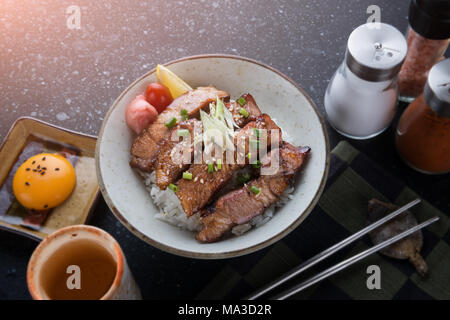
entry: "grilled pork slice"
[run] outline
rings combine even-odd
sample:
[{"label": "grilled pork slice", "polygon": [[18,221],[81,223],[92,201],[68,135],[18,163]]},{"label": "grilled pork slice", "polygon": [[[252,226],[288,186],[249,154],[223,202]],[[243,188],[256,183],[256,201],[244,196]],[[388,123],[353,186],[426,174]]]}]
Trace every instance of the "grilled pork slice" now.
[{"label": "grilled pork slice", "polygon": [[168,136],[170,131],[164,124],[174,117],[179,122],[181,119],[180,111],[183,109],[187,110],[189,118],[198,117],[199,111],[209,106],[209,103],[216,101],[217,97],[227,100],[230,96],[227,92],[219,90],[213,87],[201,87],[186,93],[174,100],[158,117],[155,122],[149,125],[133,142],[131,149],[132,158],[130,162],[131,166],[146,172],[152,172],[154,168],[154,161],[160,149],[159,142]]},{"label": "grilled pork slice", "polygon": [[[226,152],[223,156],[222,169],[208,173],[208,166],[206,163],[200,164],[194,164],[189,167],[189,171],[194,179],[190,180],[180,179],[177,185],[179,190],[176,193],[187,216],[193,215],[207,205],[218,191],[228,182],[236,171],[245,165],[245,161],[237,161],[241,159],[248,162],[248,158],[244,156],[248,153],[249,147],[248,142],[250,137],[254,137],[254,129],[265,129],[269,132],[266,136],[267,140],[267,145],[270,145],[271,134],[271,130],[278,130],[279,139],[281,142],[281,130],[271,119],[267,114],[263,114],[257,117],[255,121],[249,123],[235,135],[235,146],[239,143],[243,143],[245,148],[245,152],[241,152],[240,148],[236,148],[236,152],[233,154],[234,159],[228,163],[226,159]],[[238,151],[240,154],[238,160]]]},{"label": "grilled pork slice", "polygon": [[[261,116],[261,111],[255,101],[252,95],[247,93],[241,96],[238,100],[231,102],[225,104],[232,114],[233,118],[237,125],[241,128],[245,126],[248,123],[255,120],[260,114]],[[247,111],[250,116],[246,117],[239,112],[241,108]],[[239,100],[242,104],[242,105],[238,102]]]},{"label": "grilled pork slice", "polygon": [[[194,126],[198,129],[197,134],[201,134],[201,122],[197,120],[193,121],[189,120],[190,122],[181,124],[174,129],[172,131],[167,139],[163,139],[160,143],[160,153],[155,161],[156,175],[156,183],[160,189],[164,190],[172,183],[176,182],[182,173],[188,169],[194,158],[194,154],[191,148],[190,158],[190,162],[185,162],[180,165],[180,159],[183,155],[181,154],[182,150],[186,148],[186,142],[172,141],[173,133],[174,131],[175,133],[180,129],[185,129],[189,130],[192,144],[194,137]],[[262,113],[251,95],[247,93],[241,96],[238,100],[241,101],[242,105],[237,102],[229,102],[225,103],[226,108],[230,111],[237,125],[242,128],[243,127],[250,122],[255,120]],[[249,116],[245,117],[239,112],[242,107],[248,112]]]},{"label": "grilled pork slice", "polygon": [[[281,195],[291,182],[295,174],[300,168],[306,156],[310,152],[310,147],[297,148],[285,142],[280,149],[273,150],[267,155],[270,159],[274,152],[278,152],[280,163],[278,170],[272,175],[262,175],[257,179],[253,180],[248,184],[219,198],[214,208],[208,210],[208,214],[202,218],[203,229],[196,236],[197,241],[208,243],[218,241],[235,226],[249,222],[253,218],[263,213],[266,209],[277,201]],[[269,160],[263,167],[271,165]]]},{"label": "grilled pork slice", "polygon": [[[163,139],[160,145],[160,151],[155,162],[156,183],[160,189],[164,190],[172,183],[178,179],[182,172],[188,169],[192,162],[194,156],[193,147],[194,138],[202,134],[202,121],[195,119],[190,119],[181,123],[171,130],[169,138]],[[189,135],[186,139],[178,140],[177,133],[180,130],[189,130]],[[184,159],[185,154],[187,154],[188,159]],[[177,139],[173,141],[172,137],[177,137]]]}]

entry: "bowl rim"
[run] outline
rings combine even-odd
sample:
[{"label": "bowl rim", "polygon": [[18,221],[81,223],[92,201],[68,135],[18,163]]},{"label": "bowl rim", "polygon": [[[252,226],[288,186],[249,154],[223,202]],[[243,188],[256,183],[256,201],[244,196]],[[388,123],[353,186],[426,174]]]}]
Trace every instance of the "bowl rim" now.
[{"label": "bowl rim", "polygon": [[156,72],[156,66],[152,69],[135,80],[125,89],[113,103],[106,114],[102,123],[98,136],[95,152],[95,161],[98,184],[101,192],[108,206],[118,220],[131,232],[136,236],[147,243],[163,251],[184,257],[200,259],[221,259],[241,256],[255,252],[264,248],[282,239],[297,227],[311,212],[317,203],[324,189],[327,180],[330,164],[330,146],[329,139],[324,119],[316,105],[309,95],[292,79],[276,69],[264,63],[248,58],[236,55],[222,54],[199,54],[175,59],[163,64],[165,66],[169,66],[175,63],[192,60],[211,58],[233,59],[255,64],[275,73],[283,78],[293,85],[308,101],[319,119],[325,139],[326,154],[325,169],[319,186],[312,200],[308,206],[292,224],[272,237],[252,246],[237,250],[214,253],[197,252],[193,251],[179,249],[157,241],[146,235],[137,229],[124,217],[113,203],[105,187],[100,167],[100,147],[102,140],[105,127],[111,114],[125,94],[139,82],[143,79]]}]

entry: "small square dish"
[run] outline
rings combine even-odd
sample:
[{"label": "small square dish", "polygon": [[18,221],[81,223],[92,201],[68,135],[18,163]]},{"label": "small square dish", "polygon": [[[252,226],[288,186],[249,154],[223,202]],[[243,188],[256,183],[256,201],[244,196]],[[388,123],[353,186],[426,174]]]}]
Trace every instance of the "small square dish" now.
[{"label": "small square dish", "polygon": [[[67,226],[86,223],[93,209],[99,194],[99,188],[95,170],[95,155],[96,137],[72,131],[49,124],[39,120],[28,117],[20,117],[12,126],[0,147],[0,207],[0,229],[14,232],[39,241],[56,230]],[[15,172],[22,163],[30,157],[43,152],[63,154],[72,164],[75,169],[76,179],[76,185],[72,193],[67,200],[55,208],[45,211],[35,211],[26,209],[15,199],[12,187],[12,182]]]}]

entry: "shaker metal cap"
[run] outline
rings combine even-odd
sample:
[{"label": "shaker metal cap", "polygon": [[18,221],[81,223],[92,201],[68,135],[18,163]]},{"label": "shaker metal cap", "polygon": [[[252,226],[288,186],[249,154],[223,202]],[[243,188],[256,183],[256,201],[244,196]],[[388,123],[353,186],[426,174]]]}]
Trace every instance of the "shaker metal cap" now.
[{"label": "shaker metal cap", "polygon": [[401,68],[407,52],[407,43],[403,34],[393,26],[383,23],[368,23],[358,27],[350,34],[347,45],[346,60],[347,65],[352,72],[359,77],[368,81],[377,82],[392,79],[397,75]]},{"label": "shaker metal cap", "polygon": [[438,115],[450,118],[450,58],[442,61],[433,66],[429,73],[427,82],[425,86],[424,92],[424,96],[425,100],[432,110],[434,110]]}]

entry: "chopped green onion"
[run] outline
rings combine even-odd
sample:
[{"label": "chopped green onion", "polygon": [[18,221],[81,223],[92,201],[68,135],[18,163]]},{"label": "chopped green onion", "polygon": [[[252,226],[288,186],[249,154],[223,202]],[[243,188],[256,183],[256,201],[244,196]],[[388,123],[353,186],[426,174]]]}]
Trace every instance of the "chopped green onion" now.
[{"label": "chopped green onion", "polygon": [[246,102],[245,98],[241,97],[236,101],[242,106],[246,103]]},{"label": "chopped green onion", "polygon": [[251,179],[251,175],[248,173],[244,173],[246,174],[238,175],[237,179],[239,183],[243,184],[247,182]]},{"label": "chopped green onion", "polygon": [[183,172],[182,178],[186,180],[192,180],[193,174],[187,171],[185,172]]},{"label": "chopped green onion", "polygon": [[250,139],[249,144],[250,142],[251,147],[253,147],[253,149],[258,149],[259,147],[259,141],[257,140]]},{"label": "chopped green onion", "polygon": [[181,109],[180,114],[182,118],[183,121],[187,119],[188,117],[188,113],[186,109]]},{"label": "chopped green onion", "polygon": [[221,170],[222,168],[222,160],[221,159],[217,159],[216,163],[217,165],[217,170]]},{"label": "chopped green onion", "polygon": [[245,117],[246,119],[249,115],[249,112],[245,109],[244,108],[240,108],[239,113]]},{"label": "chopped green onion", "polygon": [[258,187],[254,186],[251,186],[251,191],[256,195],[258,195],[261,191]]},{"label": "chopped green onion", "polygon": [[180,137],[188,137],[189,135],[189,130],[187,129],[181,129],[177,130],[177,136]]},{"label": "chopped green onion", "polygon": [[259,138],[260,138],[261,134],[260,130],[258,128],[254,128],[253,130],[256,137]]},{"label": "chopped green onion", "polygon": [[174,117],[172,117],[172,118],[168,120],[165,124],[165,125],[167,128],[171,128],[175,126],[177,123],[177,119]]},{"label": "chopped green onion", "polygon": [[177,186],[173,184],[169,184],[168,188],[174,192],[177,192],[178,191],[178,187]]},{"label": "chopped green onion", "polygon": [[247,155],[247,157],[250,161],[251,157],[251,155],[250,151]]},{"label": "chopped green onion", "polygon": [[214,167],[212,163],[211,163],[207,165],[209,166],[208,167],[207,172],[209,173],[213,173],[214,171]]},{"label": "chopped green onion", "polygon": [[261,163],[260,160],[257,160],[255,164],[253,164],[253,167],[257,169],[261,167]]}]

